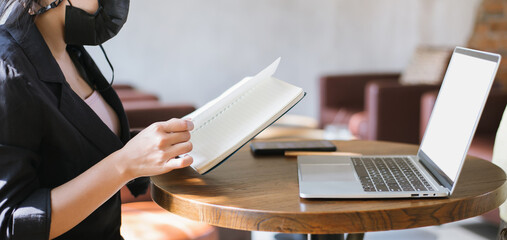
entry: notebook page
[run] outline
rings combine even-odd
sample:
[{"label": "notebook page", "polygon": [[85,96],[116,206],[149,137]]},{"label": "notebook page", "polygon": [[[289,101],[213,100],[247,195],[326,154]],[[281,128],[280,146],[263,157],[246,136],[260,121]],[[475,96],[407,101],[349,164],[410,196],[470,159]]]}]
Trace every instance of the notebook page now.
[{"label": "notebook page", "polygon": [[190,154],[194,159],[193,168],[200,172],[205,172],[215,165],[217,161],[220,161],[229,155],[260,131],[269,125],[294,104],[303,94],[303,89],[274,78],[268,78],[259,82],[256,86],[251,88],[241,96],[231,103],[224,109],[216,114],[206,123],[195,129],[191,133],[191,141],[194,147]]}]

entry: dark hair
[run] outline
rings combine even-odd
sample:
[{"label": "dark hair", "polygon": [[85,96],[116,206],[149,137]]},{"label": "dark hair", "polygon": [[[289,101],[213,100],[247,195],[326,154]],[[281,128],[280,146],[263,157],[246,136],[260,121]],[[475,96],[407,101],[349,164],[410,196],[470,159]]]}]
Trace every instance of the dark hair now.
[{"label": "dark hair", "polygon": [[44,0],[0,0],[0,18],[3,18],[7,17],[4,24],[11,24],[18,23],[23,18],[27,17],[32,18],[28,13],[29,8],[33,6],[34,4],[38,5]]}]

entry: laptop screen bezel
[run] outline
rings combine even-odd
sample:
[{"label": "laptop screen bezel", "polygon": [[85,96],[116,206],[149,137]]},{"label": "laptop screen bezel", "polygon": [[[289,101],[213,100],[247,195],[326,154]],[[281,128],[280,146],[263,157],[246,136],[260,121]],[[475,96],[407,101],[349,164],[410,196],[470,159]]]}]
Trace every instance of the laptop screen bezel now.
[{"label": "laptop screen bezel", "polygon": [[[448,176],[438,166],[421,148],[422,144],[420,145],[417,156],[420,161],[427,169],[445,188],[449,189],[449,193],[452,194],[456,183],[459,178],[460,173],[469,148],[471,143],[484,108],[485,103],[489,95],[490,90],[498,69],[501,56],[497,54],[490,53],[469,49],[458,47],[456,47],[454,51],[453,55],[457,53],[494,62],[496,63],[496,67],[488,89],[488,93],[483,100],[483,103],[476,121],[473,127],[473,133],[468,140],[468,142],[465,153],[462,157],[460,165],[458,170],[458,174],[456,177],[456,181],[454,181]],[[438,103],[438,96],[435,104],[436,106]],[[429,125],[431,122],[431,115],[428,123]],[[425,140],[423,136],[423,140],[421,143]],[[427,127],[426,131],[429,129]],[[451,64],[452,57],[450,62]]]}]

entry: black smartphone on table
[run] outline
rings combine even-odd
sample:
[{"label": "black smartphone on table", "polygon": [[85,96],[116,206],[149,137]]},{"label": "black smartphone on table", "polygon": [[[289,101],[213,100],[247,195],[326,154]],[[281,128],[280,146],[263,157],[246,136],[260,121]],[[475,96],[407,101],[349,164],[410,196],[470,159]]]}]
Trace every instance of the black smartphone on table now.
[{"label": "black smartphone on table", "polygon": [[257,141],[251,142],[250,147],[253,154],[258,155],[284,155],[285,151],[336,151],[337,149],[335,145],[331,141],[327,140],[304,140],[302,141]]}]

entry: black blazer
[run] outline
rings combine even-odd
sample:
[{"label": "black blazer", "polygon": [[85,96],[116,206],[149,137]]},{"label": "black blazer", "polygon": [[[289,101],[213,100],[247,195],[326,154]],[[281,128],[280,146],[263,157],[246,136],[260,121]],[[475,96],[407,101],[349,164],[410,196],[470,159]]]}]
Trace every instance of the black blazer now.
[{"label": "black blazer", "polygon": [[[19,28],[11,26],[0,26],[0,239],[48,239],[51,215],[50,190],[74,178],[113,152],[121,148],[130,139],[129,126],[121,102],[112,87],[100,92],[117,114],[121,125],[121,133],[119,137],[112,132],[83,100],[73,92],[37,28],[31,19]],[[59,239],[122,239],[119,232],[120,224],[120,194],[117,193],[72,230],[59,237]],[[80,46],[71,46],[66,50],[79,62],[87,77],[100,89],[106,88],[108,83],[84,48]]]}]

